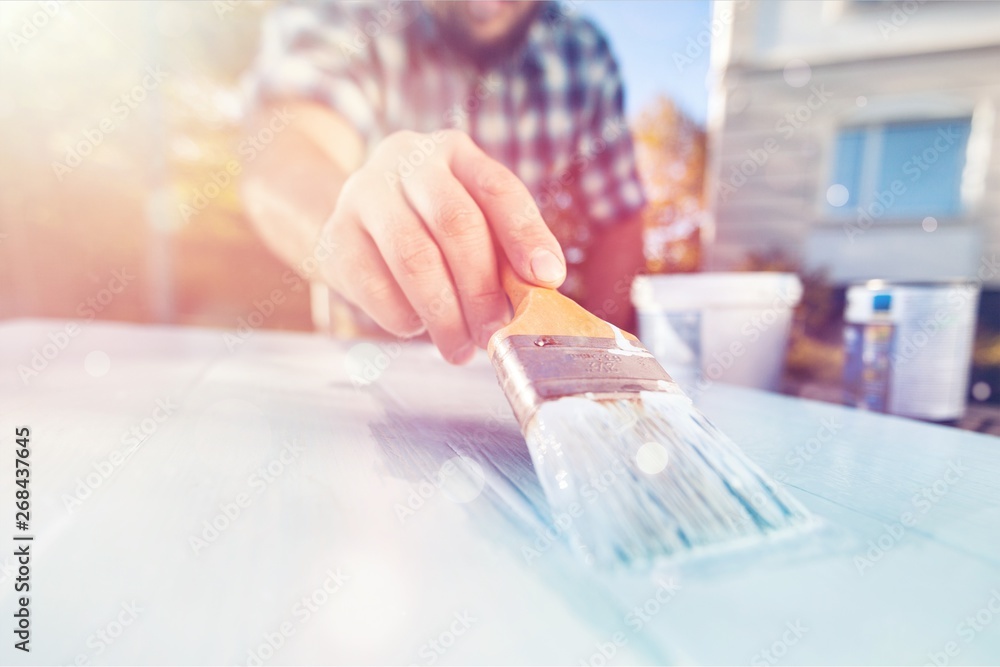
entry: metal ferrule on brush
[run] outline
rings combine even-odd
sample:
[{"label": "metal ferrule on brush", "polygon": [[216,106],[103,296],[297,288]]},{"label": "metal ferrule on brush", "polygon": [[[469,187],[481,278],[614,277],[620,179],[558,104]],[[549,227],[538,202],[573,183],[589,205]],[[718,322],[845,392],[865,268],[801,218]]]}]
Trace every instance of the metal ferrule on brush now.
[{"label": "metal ferrule on brush", "polygon": [[635,341],[625,341],[628,346],[623,346],[616,339],[570,336],[511,335],[496,342],[492,359],[501,386],[521,427],[525,429],[543,402],[570,396],[585,396],[591,400],[633,398],[643,391],[682,393],[678,386],[648,351]]}]

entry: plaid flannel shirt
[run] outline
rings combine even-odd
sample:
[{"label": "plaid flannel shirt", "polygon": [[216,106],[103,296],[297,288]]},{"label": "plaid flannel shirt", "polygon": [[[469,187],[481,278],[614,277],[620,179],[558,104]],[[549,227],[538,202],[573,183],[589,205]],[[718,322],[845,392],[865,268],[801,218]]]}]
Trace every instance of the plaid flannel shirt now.
[{"label": "plaid flannel shirt", "polygon": [[[586,247],[590,224],[605,225],[627,218],[645,204],[636,168],[631,138],[623,119],[623,89],[616,63],[603,36],[593,24],[554,3],[546,3],[529,28],[522,48],[488,71],[478,71],[448,50],[437,35],[435,23],[418,2],[386,3],[296,2],[276,7],[264,21],[261,51],[246,80],[252,100],[260,104],[290,98],[305,98],[327,105],[358,129],[370,151],[382,137],[402,129],[424,132],[453,127],[467,132],[484,151],[510,168],[529,188],[563,246]],[[552,224],[555,218],[564,220],[562,228]]]}]

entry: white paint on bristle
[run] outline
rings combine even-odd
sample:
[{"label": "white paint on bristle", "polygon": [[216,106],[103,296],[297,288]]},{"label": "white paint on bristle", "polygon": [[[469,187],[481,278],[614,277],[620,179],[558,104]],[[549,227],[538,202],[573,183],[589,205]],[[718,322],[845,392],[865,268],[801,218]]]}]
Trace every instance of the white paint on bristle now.
[{"label": "white paint on bristle", "polygon": [[[803,523],[808,512],[772,481],[728,438],[702,416],[687,397],[674,393],[644,392],[633,399],[595,400],[582,397],[568,397],[544,403],[526,430],[526,439],[539,477],[555,515],[567,514],[572,517],[571,542],[589,560],[604,564],[648,562],[658,557],[685,554],[693,549],[731,542],[758,541],[763,534]],[[651,442],[666,450],[666,466],[653,475],[648,461]]]},{"label": "white paint on bristle", "polygon": [[613,333],[614,338],[619,350],[608,350],[609,353],[625,356],[642,356],[651,357],[653,356],[644,346],[635,344],[633,341],[627,338],[622,330],[613,324],[607,323]]}]

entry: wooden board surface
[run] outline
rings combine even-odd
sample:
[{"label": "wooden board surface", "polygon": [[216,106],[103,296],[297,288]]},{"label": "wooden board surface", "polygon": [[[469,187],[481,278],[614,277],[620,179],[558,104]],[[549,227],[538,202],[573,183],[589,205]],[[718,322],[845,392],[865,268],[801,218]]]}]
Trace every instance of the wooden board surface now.
[{"label": "wooden board surface", "polygon": [[7,620],[0,662],[42,664],[219,663],[606,664],[996,663],[1000,658],[1000,439],[724,385],[698,390],[694,400],[715,422],[824,521],[806,536],[634,573],[592,571],[578,563],[558,535],[531,468],[529,456],[484,356],[464,368],[448,367],[429,346],[337,343],[320,337],[257,331],[233,346],[233,332],[88,323],[27,382],[17,372],[65,326],[57,321],[16,321],[0,325],[0,434],[10,452],[15,425],[32,428],[32,653],[13,651],[13,454],[0,467],[3,504],[0,615]]}]

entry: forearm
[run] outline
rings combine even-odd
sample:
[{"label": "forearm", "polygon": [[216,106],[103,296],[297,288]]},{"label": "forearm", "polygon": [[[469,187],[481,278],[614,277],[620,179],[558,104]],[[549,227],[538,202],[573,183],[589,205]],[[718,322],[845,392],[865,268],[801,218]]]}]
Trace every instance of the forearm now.
[{"label": "forearm", "polygon": [[631,283],[635,276],[645,270],[642,235],[642,216],[640,211],[625,221],[606,227],[594,229],[589,252],[583,266],[583,278],[586,295],[582,304],[587,309],[615,325],[630,332],[635,329],[634,312],[630,297]]},{"label": "forearm", "polygon": [[[241,186],[244,205],[249,217],[264,241],[276,255],[293,267],[299,266],[304,259],[312,254],[321,229],[333,210],[343,183],[362,160],[362,141],[349,126],[329,111],[311,104],[288,104],[287,109],[293,119],[282,131],[276,132],[273,141],[257,153],[254,160],[246,164]],[[251,131],[255,133],[267,126],[272,114],[265,108],[251,122]]]}]

